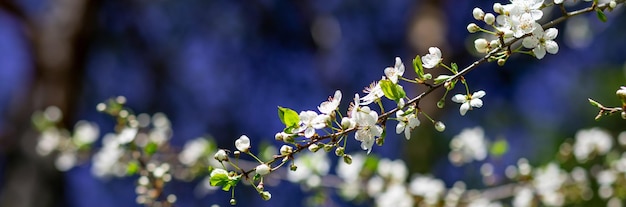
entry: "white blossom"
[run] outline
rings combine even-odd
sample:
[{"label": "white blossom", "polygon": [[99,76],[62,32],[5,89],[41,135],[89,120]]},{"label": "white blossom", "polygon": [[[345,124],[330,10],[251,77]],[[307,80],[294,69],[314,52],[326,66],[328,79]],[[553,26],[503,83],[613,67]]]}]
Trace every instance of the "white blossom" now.
[{"label": "white blossom", "polygon": [[404,132],[405,137],[408,141],[411,137],[411,131],[416,127],[420,125],[420,122],[415,113],[410,113],[405,115],[403,110],[399,110],[396,112],[396,116],[398,120],[398,123],[396,127],[396,133],[399,134],[403,132]]},{"label": "white blossom", "polygon": [[280,153],[281,155],[285,155],[289,154],[293,152],[293,147],[286,145],[282,145],[280,149]]},{"label": "white blossom", "polygon": [[474,19],[481,21],[482,21],[485,15],[484,11],[481,9],[477,7],[475,8],[474,8],[472,12]]},{"label": "white blossom", "polygon": [[214,159],[218,160],[219,161],[228,161],[228,156],[225,150],[221,149],[219,149],[214,155]]},{"label": "white blossom", "polygon": [[306,138],[311,138],[315,133],[315,129],[321,129],[325,127],[326,127],[326,121],[328,116],[318,116],[317,112],[312,111],[308,110],[310,111],[304,111],[300,112],[299,116],[300,118],[300,127],[298,131],[303,132]]},{"label": "white blossom", "polygon": [[[384,93],[378,81],[373,83],[369,85],[371,86],[366,87],[363,92],[368,93],[364,97],[360,98],[360,105],[368,105],[373,102],[380,99],[380,98],[384,96]],[[385,79],[384,76],[383,79]]]},{"label": "white blossom", "polygon": [[541,59],[546,55],[546,51],[551,54],[556,54],[559,49],[558,44],[554,40],[558,34],[558,30],[554,28],[550,28],[545,31],[538,25],[532,33],[532,35],[523,39],[523,46],[532,50],[535,55],[537,59]]},{"label": "white blossom", "polygon": [[533,184],[542,201],[545,205],[552,206],[561,206],[564,201],[564,195],[561,194],[560,189],[563,184],[567,178],[567,173],[560,169],[556,163],[551,163],[543,169],[537,169],[534,174]]},{"label": "white blossom", "polygon": [[389,182],[394,183],[404,183],[408,175],[408,170],[404,161],[399,159],[397,160],[391,160],[384,158],[379,161],[377,169],[377,173],[382,177],[387,179]]},{"label": "white blossom", "polygon": [[183,149],[178,156],[179,161],[183,164],[189,166],[193,166],[206,151],[206,150],[209,145],[208,141],[205,139],[200,137],[189,141],[184,145]]},{"label": "white blossom", "polygon": [[421,60],[422,60],[423,66],[426,68],[433,68],[437,66],[442,60],[442,54],[439,48],[435,47],[430,47],[429,50],[429,54],[424,55]]},{"label": "white blossom", "polygon": [[331,99],[330,96],[328,101],[326,101],[322,102],[318,108],[318,110],[322,113],[329,115],[333,113],[338,107],[340,103],[342,96],[342,94],[340,90],[336,90],[333,97]]},{"label": "white blossom", "polygon": [[250,139],[245,135],[241,135],[240,138],[235,141],[235,145],[238,150],[242,152],[246,152],[249,150],[250,146]]},{"label": "white blossom", "polygon": [[578,161],[586,161],[591,153],[594,152],[598,153],[599,155],[603,155],[607,153],[611,148],[613,144],[613,139],[609,133],[599,128],[590,128],[592,129],[578,131],[575,136],[574,150],[574,154]]},{"label": "white blossom", "polygon": [[462,116],[465,115],[468,110],[472,110],[474,108],[478,108],[482,107],[483,103],[481,99],[479,99],[483,97],[487,94],[485,92],[481,90],[482,91],[475,92],[471,95],[458,94],[452,97],[452,101],[457,103],[461,103],[462,104],[460,108],[460,113]]},{"label": "white blossom", "polygon": [[[474,160],[484,160],[487,155],[487,146],[483,129],[480,127],[474,127],[476,128],[463,129],[460,134],[454,136],[450,143],[453,155],[459,156],[457,160],[451,160],[454,162],[468,163]],[[456,157],[450,157],[456,159]]]},{"label": "white blossom", "polygon": [[74,128],[74,132],[73,139],[80,144],[90,144],[94,142],[98,137],[99,133],[99,128],[97,124],[95,123],[84,121],[81,121],[77,122]]},{"label": "white blossom", "polygon": [[401,57],[396,57],[395,59],[395,63],[394,67],[387,67],[384,71],[384,72],[388,79],[392,81],[395,84],[399,83],[398,82],[398,77],[403,75],[405,70],[405,67],[403,63],[400,58]]},{"label": "white blossom", "polygon": [[298,167],[296,171],[287,171],[287,180],[294,182],[300,182],[311,188],[320,186],[322,179],[321,177],[327,175],[330,169],[330,161],[326,153],[317,153],[307,152],[302,154],[294,160],[294,165]]},{"label": "white blossom", "polygon": [[543,13],[540,9],[543,4],[544,0],[511,0],[511,4],[513,4],[513,9],[511,12],[515,15],[520,15],[527,14],[531,16],[533,20],[540,20],[543,15]]},{"label": "white blossom", "polygon": [[512,203],[513,207],[528,207],[532,206],[532,204],[534,196],[532,189],[531,189],[527,187],[523,187],[516,193],[514,198],[513,199]]},{"label": "white blossom", "polygon": [[409,192],[414,195],[423,197],[425,202],[430,205],[436,204],[442,197],[445,191],[445,187],[444,182],[440,180],[429,176],[418,175],[413,178],[410,182],[409,187]]},{"label": "white blossom", "polygon": [[43,131],[40,136],[36,147],[36,150],[39,155],[45,156],[49,154],[55,150],[58,146],[60,142],[61,138],[61,135],[59,131],[53,128],[51,128]]},{"label": "white blossom", "polygon": [[138,132],[138,129],[136,128],[130,127],[126,127],[120,132],[117,138],[118,139],[120,144],[127,144],[133,141],[135,138]]},{"label": "white blossom", "polygon": [[354,117],[353,117],[357,125],[358,129],[355,135],[355,139],[361,142],[361,148],[370,152],[375,141],[375,138],[381,136],[383,131],[382,127],[381,127],[376,124],[378,119],[378,112],[369,109],[371,108],[366,106],[358,109]]},{"label": "white blossom", "polygon": [[405,186],[400,184],[396,184],[387,187],[387,189],[376,197],[376,206],[381,207],[387,207],[391,206],[398,207],[414,207],[414,202],[412,196],[408,192]]},{"label": "white blossom", "polygon": [[255,172],[260,175],[262,176],[265,175],[269,174],[271,170],[269,166],[266,164],[262,164],[258,165],[255,169]]},{"label": "white blossom", "polygon": [[122,175],[126,173],[122,163],[118,162],[120,158],[124,153],[124,150],[120,144],[115,134],[108,134],[103,137],[102,141],[103,145],[101,149],[92,157],[92,173],[98,177],[107,177],[111,175]]},{"label": "white blossom", "polygon": [[56,158],[55,165],[55,167],[60,171],[66,171],[70,169],[76,165],[77,159],[76,155],[74,151],[66,151],[62,153]]}]

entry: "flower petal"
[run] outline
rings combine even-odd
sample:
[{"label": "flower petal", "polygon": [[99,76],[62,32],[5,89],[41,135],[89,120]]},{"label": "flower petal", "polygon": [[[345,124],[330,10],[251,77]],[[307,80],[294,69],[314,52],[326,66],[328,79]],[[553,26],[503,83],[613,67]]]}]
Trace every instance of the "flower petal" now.
[{"label": "flower petal", "polygon": [[558,30],[555,28],[550,28],[546,30],[544,35],[544,39],[548,40],[552,40],[556,38],[558,34]]},{"label": "flower petal", "polygon": [[399,122],[396,126],[396,134],[399,134],[404,130],[406,125],[405,122]]},{"label": "flower petal", "polygon": [[470,104],[468,103],[463,103],[460,108],[460,113],[463,117],[466,113],[470,108]]},{"label": "flower petal", "polygon": [[479,108],[482,107],[483,103],[481,99],[472,99],[469,103],[471,107]]},{"label": "flower petal", "polygon": [[306,128],[304,134],[306,138],[311,138],[315,133],[315,132],[314,128],[310,127],[308,128]]},{"label": "flower petal", "polygon": [[558,44],[554,41],[550,40],[545,42],[545,46],[548,53],[552,54],[556,54],[558,52],[559,48]]},{"label": "flower petal", "polygon": [[404,131],[404,133],[406,140],[410,140],[411,136],[411,130],[413,129],[409,128],[406,128]]},{"label": "flower petal", "polygon": [[472,94],[472,99],[478,99],[484,97],[486,94],[486,92],[482,90],[475,92]]},{"label": "flower petal", "polygon": [[458,103],[464,103],[468,100],[467,99],[466,95],[460,94],[456,94],[456,95],[452,97],[452,101]]},{"label": "flower petal", "polygon": [[535,55],[537,59],[542,59],[545,55],[546,53],[545,48],[540,45],[538,46],[532,50]]},{"label": "flower petal", "polygon": [[534,48],[539,44],[539,40],[535,37],[534,36],[530,36],[525,38],[524,38],[522,42],[522,45],[526,48],[530,49]]}]

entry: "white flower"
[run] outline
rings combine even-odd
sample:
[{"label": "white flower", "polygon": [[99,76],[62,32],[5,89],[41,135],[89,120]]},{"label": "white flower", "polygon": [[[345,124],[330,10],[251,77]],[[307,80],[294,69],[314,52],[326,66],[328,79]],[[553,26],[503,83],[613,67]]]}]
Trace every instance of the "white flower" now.
[{"label": "white flower", "polygon": [[540,25],[534,20],[532,15],[528,13],[525,13],[518,17],[520,18],[516,18],[517,16],[511,18],[512,24],[511,30],[515,33],[513,35],[517,38],[519,38],[534,31],[537,28],[541,28],[541,25]]},{"label": "white flower", "polygon": [[607,153],[611,148],[613,144],[613,139],[609,133],[599,128],[590,128],[592,129],[578,131],[575,136],[574,150],[574,154],[578,161],[585,162],[588,158],[588,156],[594,152],[598,153],[599,155],[603,155]]},{"label": "white flower", "polygon": [[250,146],[250,139],[245,135],[241,135],[240,138],[235,141],[235,145],[238,150],[242,152],[246,152],[249,150]]},{"label": "white flower", "polygon": [[439,48],[435,47],[430,47],[429,50],[429,54],[424,55],[421,60],[422,60],[423,66],[426,68],[433,68],[437,66],[442,60],[442,54]]},{"label": "white flower", "polygon": [[408,170],[404,161],[399,159],[394,161],[384,158],[379,161],[377,169],[377,173],[382,177],[387,179],[388,181],[392,183],[396,183],[400,184],[404,183],[408,175]]},{"label": "white flower", "polygon": [[472,110],[474,108],[479,108],[483,106],[483,102],[480,98],[484,97],[486,94],[485,92],[481,90],[482,91],[475,92],[471,95],[458,94],[452,97],[452,101],[457,103],[461,103],[460,112],[461,115],[464,116],[468,110]]},{"label": "white flower", "polygon": [[287,172],[287,180],[294,182],[300,182],[304,183],[307,187],[317,187],[321,185],[322,181],[322,176],[326,176],[330,169],[330,161],[327,156],[327,153],[317,153],[307,152],[302,154],[294,160],[293,164],[298,167],[296,171],[291,171],[291,170]]},{"label": "white flower", "polygon": [[208,147],[209,144],[207,140],[203,138],[196,138],[198,139],[191,140],[185,144],[183,149],[180,153],[178,157],[179,161],[183,164],[189,166],[193,166],[197,161],[205,152]]},{"label": "white flower", "polygon": [[358,129],[355,135],[355,139],[361,142],[361,148],[364,150],[368,150],[368,154],[370,152],[375,141],[375,138],[381,136],[383,130],[380,126],[376,125],[378,119],[378,115],[376,111],[371,110],[366,105],[365,107],[359,108],[355,114],[354,112],[354,119],[357,125]]},{"label": "white flower", "polygon": [[80,121],[76,123],[74,130],[74,134],[73,139],[80,144],[90,144],[94,142],[98,137],[99,133],[99,128],[97,124],[90,122],[84,121]]},{"label": "white flower", "polygon": [[559,49],[558,44],[554,40],[558,34],[558,30],[554,28],[550,28],[545,31],[539,26],[532,32],[532,35],[523,39],[523,46],[532,50],[535,55],[537,59],[541,59],[546,55],[546,51],[551,54],[556,54]]},{"label": "white flower", "polygon": [[511,2],[513,6],[513,8],[511,12],[515,15],[519,15],[528,14],[532,17],[533,20],[539,20],[543,16],[543,12],[540,9],[543,4],[544,0],[511,0]]},{"label": "white flower", "polygon": [[265,175],[269,174],[271,170],[269,166],[266,164],[260,164],[262,165],[258,165],[255,169],[255,172],[260,175],[262,176]]},{"label": "white flower", "polygon": [[396,127],[396,133],[399,134],[403,132],[404,131],[405,138],[408,140],[411,138],[411,131],[416,127],[420,125],[420,122],[415,113],[412,113],[405,115],[403,110],[399,110],[396,112],[396,116],[398,120],[398,123]]},{"label": "white flower", "polygon": [[366,87],[363,92],[367,93],[367,95],[359,99],[363,102],[361,102],[360,105],[368,105],[376,100],[377,100],[384,96],[384,93],[378,81],[373,83],[369,85],[371,86]]},{"label": "white flower", "polygon": [[562,4],[564,1],[565,0],[554,0],[554,4]]},{"label": "white flower", "polygon": [[128,127],[126,128],[125,128],[118,134],[117,139],[118,139],[120,144],[126,144],[132,142],[135,138],[138,132],[138,129],[136,128],[132,128]]},{"label": "white flower", "polygon": [[344,162],[338,162],[336,169],[337,176],[341,178],[346,182],[357,182],[359,179],[359,175],[362,169],[366,159],[364,154],[360,153],[354,155],[351,164],[348,164]]},{"label": "white flower", "polygon": [[483,129],[479,127],[468,129],[463,129],[459,134],[454,137],[450,143],[450,147],[452,150],[451,154],[460,156],[458,157],[450,156],[452,163],[468,163],[474,160],[484,160],[487,155],[487,146]]},{"label": "white flower", "polygon": [[342,94],[340,90],[336,90],[333,97],[329,97],[329,100],[321,103],[319,107],[318,105],[318,110],[322,113],[329,115],[333,113],[338,107],[340,103],[342,96]]},{"label": "white flower", "polygon": [[395,85],[398,81],[398,76],[402,76],[405,70],[405,65],[404,67],[403,63],[399,57],[396,57],[395,59],[395,63],[394,67],[387,67],[384,71],[385,74]]},{"label": "white flower", "polygon": [[534,173],[534,177],[533,184],[542,201],[545,205],[552,206],[561,206],[564,201],[564,196],[560,193],[560,189],[563,184],[567,178],[567,173],[560,169],[556,163],[551,163],[543,169],[539,169]]},{"label": "white flower", "polygon": [[489,25],[491,25],[495,22],[496,16],[491,13],[487,13],[486,15],[485,13],[484,19],[485,23]]},{"label": "white flower", "polygon": [[228,156],[225,150],[221,149],[219,150],[215,153],[214,158],[219,161],[226,161],[228,160]]},{"label": "white flower", "polygon": [[323,116],[325,115],[318,116],[317,112],[311,111],[303,111],[299,113],[300,121],[300,126],[299,130],[300,132],[304,132],[305,137],[307,138],[311,138],[315,133],[315,129],[321,129],[325,127],[327,118],[329,118],[328,115]]},{"label": "white flower", "polygon": [[482,21],[485,15],[484,11],[481,9],[477,7],[475,8],[474,8],[472,12],[473,16],[476,20]]},{"label": "white flower", "polygon": [[293,147],[286,145],[282,145],[280,149],[280,153],[281,155],[285,155],[289,154],[293,152]]},{"label": "white flower", "polygon": [[532,202],[534,197],[532,189],[531,189],[527,187],[523,187],[522,189],[517,192],[514,198],[512,203],[513,207],[527,207],[532,206]]},{"label": "white flower", "polygon": [[39,155],[45,156],[56,150],[59,145],[61,139],[61,135],[57,129],[53,128],[49,128],[51,129],[47,129],[40,134],[39,140],[36,147],[36,150]]},{"label": "white flower", "polygon": [[445,186],[443,181],[427,176],[418,175],[414,177],[411,181],[409,185],[409,192],[414,195],[423,197],[425,202],[429,205],[435,205],[443,195],[445,190]]},{"label": "white flower", "polygon": [[489,52],[489,43],[486,39],[482,38],[478,38],[480,39],[476,39],[474,42],[475,49],[480,53],[485,53]]},{"label": "white flower", "polygon": [[55,167],[60,171],[66,171],[70,169],[76,165],[77,159],[76,155],[74,151],[68,151],[61,153],[59,157],[58,156],[55,162]]},{"label": "white flower", "polygon": [[414,201],[411,195],[407,191],[406,186],[399,184],[393,184],[395,185],[388,186],[387,189],[376,197],[376,206],[381,207],[386,207],[390,206],[399,207],[414,207]]}]

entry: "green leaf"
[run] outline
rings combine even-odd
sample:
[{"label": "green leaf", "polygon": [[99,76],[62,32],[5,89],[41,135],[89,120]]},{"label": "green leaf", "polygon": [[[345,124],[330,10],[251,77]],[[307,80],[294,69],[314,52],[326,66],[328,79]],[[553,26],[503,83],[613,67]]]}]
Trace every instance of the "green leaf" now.
[{"label": "green leaf", "polygon": [[416,73],[418,77],[418,79],[422,80],[426,80],[424,78],[424,71],[421,59],[419,55],[417,55],[413,61],[413,66]]},{"label": "green leaf", "polygon": [[297,125],[300,121],[299,115],[295,111],[291,109],[278,106],[278,114],[281,121],[285,126],[289,128],[290,127],[297,126]]},{"label": "green leaf", "polygon": [[503,155],[507,152],[509,147],[507,142],[506,139],[500,139],[498,140],[492,144],[490,151],[490,153],[494,156],[498,157]]},{"label": "green leaf", "polygon": [[158,145],[154,142],[149,142],[144,149],[144,152],[149,155],[154,155],[152,154],[156,153],[157,149],[158,149]]},{"label": "green leaf", "polygon": [[601,9],[597,8],[595,9],[596,11],[596,13],[599,20],[603,22],[607,22],[607,18],[603,11]]},{"label": "green leaf", "polygon": [[213,186],[221,186],[224,191],[228,191],[230,187],[229,182],[230,181],[229,177],[225,174],[216,174],[210,177],[210,185]]},{"label": "green leaf", "polygon": [[592,99],[588,98],[588,100],[592,106],[598,107],[599,108],[603,108],[604,106],[596,101]]},{"label": "green leaf", "polygon": [[455,63],[451,63],[451,67],[453,71],[455,74],[458,73],[458,65]]},{"label": "green leaf", "polygon": [[380,82],[381,90],[382,88],[384,94],[388,99],[396,101],[406,96],[406,94],[402,87],[398,86],[400,85],[395,84],[389,80],[381,80]]},{"label": "green leaf", "polygon": [[128,175],[132,175],[136,174],[139,170],[139,165],[138,163],[133,161],[134,162],[129,162],[127,166],[126,174]]}]

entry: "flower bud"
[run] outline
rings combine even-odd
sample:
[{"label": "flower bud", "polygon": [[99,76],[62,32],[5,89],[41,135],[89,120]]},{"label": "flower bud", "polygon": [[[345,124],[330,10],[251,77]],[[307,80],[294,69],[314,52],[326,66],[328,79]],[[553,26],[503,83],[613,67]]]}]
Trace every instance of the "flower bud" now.
[{"label": "flower bud", "polygon": [[500,66],[505,66],[503,65],[507,62],[506,61],[505,59],[498,59],[497,64]]},{"label": "flower bud", "polygon": [[609,3],[609,7],[612,9],[614,9],[617,5],[616,1],[610,1]]},{"label": "flower bud", "polygon": [[337,147],[335,151],[335,154],[338,156],[343,156],[344,154],[345,149],[342,147]]},{"label": "flower bud", "polygon": [[512,30],[508,29],[506,30],[504,30],[504,36],[502,37],[506,38],[510,38],[514,36],[514,32]]},{"label": "flower bud", "polygon": [[271,170],[269,166],[266,164],[260,164],[262,165],[258,165],[255,169],[255,172],[260,175],[263,176],[269,174]]},{"label": "flower bud", "polygon": [[487,25],[492,25],[495,21],[496,19],[494,15],[490,13],[486,13],[488,14],[485,14],[484,19],[485,23],[489,24]]},{"label": "flower bud", "polygon": [[266,201],[271,199],[271,195],[268,191],[264,191],[260,193],[261,198]]},{"label": "flower bud", "polygon": [[496,48],[500,46],[500,41],[496,39],[492,40],[489,44],[490,48]]},{"label": "flower bud", "polygon": [[475,8],[474,8],[472,13],[474,18],[477,20],[483,20],[483,19],[485,15],[484,11],[481,9],[477,7]]},{"label": "flower bud", "polygon": [[437,102],[437,107],[441,109],[445,106],[445,101],[443,98],[441,99]]},{"label": "flower bud", "polygon": [[504,6],[503,8],[502,4],[498,3],[494,3],[493,6],[494,13],[495,12],[499,14],[503,14],[504,12]]},{"label": "flower bud", "polygon": [[217,151],[214,156],[215,159],[221,162],[224,161],[228,161],[228,157],[226,152],[224,151],[226,150],[221,149]]},{"label": "flower bud", "polygon": [[622,101],[626,100],[626,86],[621,86],[620,89],[619,88],[616,92],[616,94]]},{"label": "flower bud", "polygon": [[348,129],[352,128],[357,124],[352,119],[347,117],[343,117],[341,121],[342,129]]},{"label": "flower bud", "polygon": [[235,158],[238,158],[239,157],[241,152],[239,151],[234,151],[233,156],[234,154]]},{"label": "flower bud", "polygon": [[285,155],[290,154],[293,152],[293,147],[287,145],[283,145],[282,147],[281,145],[280,151],[281,155]]},{"label": "flower bud", "polygon": [[309,151],[313,152],[317,152],[321,147],[319,145],[315,144],[311,144],[311,146],[310,144],[308,148],[309,150]]},{"label": "flower bud", "polygon": [[286,143],[294,143],[295,140],[293,136],[285,134],[284,138],[283,136],[283,141]]},{"label": "flower bud", "polygon": [[446,127],[445,124],[444,125],[441,121],[437,121],[435,124],[435,129],[440,132],[443,132],[444,131]]},{"label": "flower bud", "polygon": [[470,33],[474,33],[479,31],[480,29],[480,27],[474,23],[471,23],[467,25],[467,31]]},{"label": "flower bud", "polygon": [[432,75],[430,73],[426,73],[425,75],[424,73],[424,79],[427,80],[432,79]]},{"label": "flower bud", "polygon": [[235,145],[238,150],[244,152],[248,152],[248,151],[250,147],[250,139],[245,135],[241,135],[240,138],[235,141]]},{"label": "flower bud", "polygon": [[298,167],[294,164],[292,163],[290,166],[290,170],[292,171],[296,171]]},{"label": "flower bud", "polygon": [[483,38],[478,38],[480,39],[476,39],[474,42],[475,49],[480,53],[484,53],[488,52],[488,48],[489,44],[487,40]]},{"label": "flower bud", "polygon": [[326,152],[330,152],[334,146],[329,144],[330,145],[324,145],[323,147]]},{"label": "flower bud", "polygon": [[343,156],[343,160],[345,163],[349,165],[352,164],[352,159],[351,155],[349,155],[347,154]]},{"label": "flower bud", "polygon": [[626,119],[626,112],[622,111],[624,112],[621,112],[621,115],[622,119]]},{"label": "flower bud", "polygon": [[275,134],[275,140],[279,141],[283,141],[284,138],[283,133],[284,132],[279,132]]},{"label": "flower bud", "polygon": [[236,205],[237,202],[236,201],[233,197],[231,200],[230,198],[230,204],[232,205]]}]

